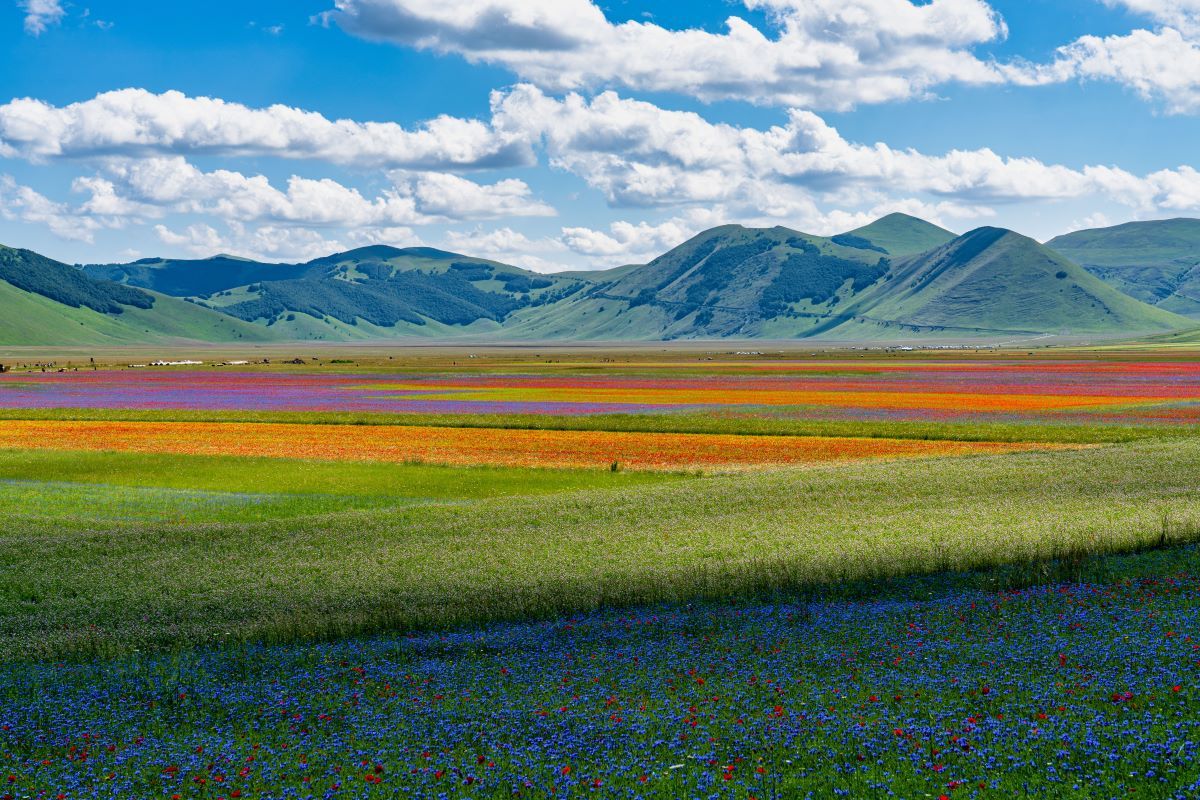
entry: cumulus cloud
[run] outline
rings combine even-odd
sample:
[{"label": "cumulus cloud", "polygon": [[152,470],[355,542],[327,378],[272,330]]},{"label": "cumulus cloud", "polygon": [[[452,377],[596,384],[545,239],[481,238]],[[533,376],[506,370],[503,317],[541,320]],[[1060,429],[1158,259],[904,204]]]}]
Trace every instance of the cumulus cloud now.
[{"label": "cumulus cloud", "polygon": [[664,252],[691,237],[696,231],[675,219],[659,224],[653,225],[643,221],[636,223],[621,221],[611,224],[608,232],[584,227],[565,227],[562,232],[562,240],[572,250],[583,255],[608,259],[636,258],[640,255]]},{"label": "cumulus cloud", "polygon": [[532,271],[546,273],[561,271],[566,267],[553,258],[567,250],[562,243],[555,239],[546,237],[533,239],[509,227],[504,227],[492,230],[476,229],[469,231],[448,231],[443,244],[447,249],[478,257],[483,257],[524,268]]},{"label": "cumulus cloud", "polygon": [[1168,113],[1185,114],[1200,112],[1200,25],[1193,25],[1191,37],[1172,27],[1165,27],[1156,31],[1136,30],[1128,34],[1103,37],[1085,36],[1060,49],[1054,63],[1027,71],[1031,80],[1040,83],[1060,82],[1072,79],[1110,81],[1132,89],[1145,99],[1160,102]]},{"label": "cumulus cloud", "polygon": [[31,188],[17,183],[10,175],[0,175],[0,218],[31,224],[44,225],[56,235],[64,239],[89,243],[93,242],[95,232],[105,226],[101,221],[85,215],[80,215],[65,204],[53,201]]},{"label": "cumulus cloud", "polygon": [[265,221],[311,227],[389,227],[502,217],[552,215],[553,209],[531,198],[528,185],[513,179],[483,185],[460,177],[433,173],[395,173],[392,187],[369,199],[358,190],[329,179],[289,178],[286,189],[277,188],[263,175],[250,176],[231,170],[202,171],[178,155],[174,157],[108,161],[103,175],[76,180],[74,189],[92,195],[79,209],[89,215],[153,217],[168,213],[205,215],[240,222]]},{"label": "cumulus cloud", "polygon": [[1126,86],[1172,113],[1200,112],[1200,0],[1101,0],[1105,5],[1150,19],[1159,28],[1109,36],[1084,36],[1063,46],[1047,62],[999,61],[976,53],[981,47],[1004,40],[1008,28],[998,13],[984,0],[740,0],[747,10],[763,13],[770,24],[767,34],[737,15],[729,17],[722,32],[668,29],[649,21],[610,22],[593,0],[449,0],[435,4],[419,0],[335,0],[335,8],[324,15],[352,34],[506,67],[525,80],[555,94],[608,87],[684,93],[707,101],[733,99],[768,105],[845,110],[857,105],[929,97],[941,86],[952,84],[1036,86],[1078,80],[1102,80]]},{"label": "cumulus cloud", "polygon": [[998,67],[1010,83],[1027,86],[1055,84],[1071,81],[1100,81],[1112,83],[1131,89],[1144,99],[1157,103],[1169,114],[1190,114],[1200,112],[1200,0],[1102,0],[1105,5],[1145,16],[1160,25],[1154,30],[1136,29],[1126,34],[1103,36],[1085,35],[1059,48],[1052,59],[1042,64],[1019,63]]},{"label": "cumulus cloud", "polygon": [[1103,196],[1133,207],[1195,208],[1196,172],[1187,166],[1138,176],[1113,166],[1068,167],[1025,157],[1005,157],[987,148],[930,154],[911,149],[896,149],[884,143],[864,144],[849,141],[812,111],[791,110],[787,123],[762,129],[712,123],[695,113],[668,110],[607,91],[589,100],[575,93],[557,99],[532,86],[522,85],[494,97],[493,124],[502,129],[513,128],[541,142],[552,164],[577,174],[617,206],[665,207],[684,205],[736,204],[776,217],[814,214],[814,199],[862,204],[885,197],[928,195],[966,205]]},{"label": "cumulus cloud", "polygon": [[303,261],[329,254],[346,248],[338,239],[328,238],[321,233],[310,229],[270,225],[250,227],[235,222],[228,225],[224,233],[205,223],[190,224],[178,232],[160,224],[155,226],[155,232],[160,241],[170,247],[198,257],[207,257],[220,253],[233,256],[268,261]]},{"label": "cumulus cloud", "polygon": [[42,161],[57,158],[81,158],[113,156],[210,155],[266,157],[320,160],[348,166],[429,170],[494,168],[532,163],[533,157],[525,142],[509,139],[477,120],[440,116],[410,130],[391,122],[331,120],[318,113],[281,105],[258,109],[210,97],[190,97],[174,90],[158,94],[139,89],[126,89],[99,94],[95,98],[60,107],[32,98],[15,99],[0,106],[0,155]]},{"label": "cumulus cloud", "polygon": [[782,224],[819,235],[833,235],[865,225],[890,213],[899,212],[919,217],[951,229],[964,220],[970,220],[973,226],[980,220],[995,216],[995,210],[985,206],[970,206],[951,201],[929,202],[914,198],[897,200],[888,200],[876,205],[856,210],[835,209],[823,210],[815,203],[807,204],[801,212],[787,216],[786,220],[755,214],[754,209],[717,207],[694,208],[660,223],[616,221],[605,230],[582,227],[564,227],[560,239],[567,248],[600,266],[612,266],[649,261],[705,230],[735,220],[748,226],[767,227]]},{"label": "cumulus cloud", "polygon": [[520,179],[506,179],[487,186],[449,173],[417,173],[393,172],[390,177],[410,195],[423,214],[455,220],[472,219],[485,219],[516,216],[555,216],[555,210],[547,204],[532,199],[530,187]]},{"label": "cumulus cloud", "polygon": [[58,25],[66,14],[60,0],[21,0],[18,5],[25,11],[24,28],[27,33],[34,36],[39,36],[51,27]]},{"label": "cumulus cloud", "polygon": [[527,81],[556,92],[616,85],[638,90],[683,92],[706,100],[737,99],[766,104],[845,109],[861,103],[874,103],[926,96],[933,88],[947,83],[986,84],[1003,82],[1004,76],[993,64],[974,55],[972,48],[1003,39],[1007,32],[1002,18],[983,0],[742,0],[746,10],[764,12],[772,25],[769,36],[739,16],[729,16],[723,32],[668,29],[649,21],[610,22],[592,0],[366,0],[339,0],[325,16],[353,35],[462,56],[470,61],[505,66]]},{"label": "cumulus cloud", "polygon": [[1195,32],[1200,28],[1200,0],[1102,0],[1109,7],[1122,8],[1136,14],[1147,16],[1165,25],[1173,26],[1179,29]]}]

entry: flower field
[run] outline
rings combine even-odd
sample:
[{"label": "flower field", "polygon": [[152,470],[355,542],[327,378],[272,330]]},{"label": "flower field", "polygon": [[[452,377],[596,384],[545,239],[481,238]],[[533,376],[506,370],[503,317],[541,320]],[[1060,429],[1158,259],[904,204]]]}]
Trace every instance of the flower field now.
[{"label": "flower field", "polygon": [[200,371],[112,371],[69,373],[14,373],[0,377],[0,409],[180,409],[208,411],[411,413],[416,414],[515,414],[561,416],[609,414],[664,414],[704,410],[850,420],[859,419],[1064,421],[1190,424],[1200,411],[1200,365],[1194,362],[1114,361],[981,361],[843,362],[823,360],[744,366],[734,375],[714,367],[674,364],[651,368],[617,365],[598,374],[593,370],[581,375],[566,366],[544,366],[538,369],[466,372],[456,367],[424,374]]},{"label": "flower field", "polygon": [[1200,644],[1197,640],[1200,580],[1191,570],[1198,553],[1187,549],[1128,558],[1104,568],[1117,572],[1109,583],[1071,583],[987,593],[917,582],[890,599],[649,608],[449,633],[347,640],[323,645],[240,648],[95,663],[0,667],[0,770],[5,798],[441,798],[446,797],[865,798],[1193,798],[1200,792]]},{"label": "flower field", "polygon": [[0,800],[336,800],[340,798],[710,798],[719,799],[1200,798],[1200,363],[1171,352],[708,360],[665,350],[626,358],[428,355],[177,369],[17,370],[0,374]]},{"label": "flower field", "polygon": [[719,470],[846,461],[873,458],[922,457],[1022,451],[1054,445],[1009,443],[806,437],[633,433],[600,431],[518,430],[404,426],[360,426],[320,424],[44,421],[9,420],[0,425],[0,448],[168,453],[190,455],[228,455],[302,459],[559,468],[608,468],[615,463],[621,468],[663,470]]}]

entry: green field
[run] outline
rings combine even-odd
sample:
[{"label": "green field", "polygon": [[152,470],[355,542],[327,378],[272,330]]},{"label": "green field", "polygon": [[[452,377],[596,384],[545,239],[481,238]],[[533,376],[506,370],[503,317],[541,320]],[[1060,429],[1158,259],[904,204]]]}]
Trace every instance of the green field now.
[{"label": "green field", "polygon": [[[880,463],[688,479],[661,479],[622,474],[388,467],[126,456],[74,456],[7,454],[0,472],[10,482],[55,478],[42,492],[26,481],[7,485],[12,498],[0,518],[0,654],[4,659],[75,655],[239,641],[287,641],[397,629],[444,628],[493,620],[549,616],[603,607],[792,591],[861,580],[1136,549],[1192,537],[1200,528],[1200,503],[1192,477],[1200,472],[1200,440],[1126,443],[1076,451]],[[165,491],[178,492],[198,517],[162,514],[170,506]],[[90,512],[89,504],[139,509],[121,519]],[[332,498],[320,471],[337,469],[339,495]],[[378,492],[407,482],[412,487],[388,504]],[[64,478],[77,488],[79,506],[60,492]],[[245,494],[213,492],[234,479]]]},{"label": "green field", "polygon": [[0,450],[0,505],[4,519],[111,522],[122,521],[156,521],[186,523],[278,520],[352,510],[395,508],[418,504],[484,501],[506,496],[534,496],[570,490],[631,488],[685,477],[661,473],[474,467],[470,468],[366,463],[337,463],[279,459],[95,452]]}]

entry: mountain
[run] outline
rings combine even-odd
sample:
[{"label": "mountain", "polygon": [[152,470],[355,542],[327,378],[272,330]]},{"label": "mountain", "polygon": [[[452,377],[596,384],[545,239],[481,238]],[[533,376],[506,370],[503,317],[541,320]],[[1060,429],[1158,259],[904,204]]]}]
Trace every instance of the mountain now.
[{"label": "mountain", "polygon": [[783,228],[751,229],[733,225],[709,230],[640,268],[621,272],[614,280],[600,283],[566,307],[552,307],[534,318],[513,321],[505,333],[524,338],[654,339],[744,337],[783,338],[814,337],[848,340],[884,340],[922,335],[955,334],[981,338],[1030,334],[1160,332],[1187,326],[1185,319],[1130,298],[1030,238],[1002,229],[980,228],[926,252],[894,260],[879,249],[844,245],[845,237],[822,238]]},{"label": "mountain", "polygon": [[825,238],[782,227],[759,229],[727,224],[704,232],[644,265],[544,275],[497,262],[431,248],[364,247],[298,264],[269,264],[225,256],[201,260],[148,259],[124,265],[90,265],[77,270],[25,251],[8,251],[0,261],[0,300],[29,307],[0,327],[0,341],[131,341],[163,338],[370,341],[414,337],[503,341],[720,339],[727,338],[878,340],[951,335],[982,339],[1045,334],[1153,334],[1195,326],[1194,322],[1121,293],[1059,253],[1016,232],[983,227],[960,236],[912,217],[895,214],[848,233]]},{"label": "mountain", "polygon": [[832,240],[785,228],[755,229],[729,224],[703,233],[645,265],[593,277],[594,288],[585,292],[568,308],[552,308],[537,317],[514,320],[512,333],[529,338],[557,338],[572,335],[597,339],[708,338],[764,335],[768,321],[793,308],[802,312],[786,330],[772,331],[773,335],[800,336],[841,301],[879,280],[888,270],[888,257],[876,249],[835,244]]},{"label": "mountain", "polygon": [[880,250],[893,257],[904,257],[928,251],[947,243],[955,238],[954,233],[921,219],[900,213],[892,213],[868,225],[831,238],[834,243],[850,246],[859,241]]},{"label": "mountain", "polygon": [[410,336],[443,337],[471,333],[494,333],[513,312],[552,303],[587,285],[579,278],[540,275],[497,262],[424,247],[404,249],[375,244],[300,264],[267,264],[224,256],[200,261],[145,260],[129,265],[90,265],[83,268],[87,274],[117,279],[124,283],[189,297],[198,304],[236,318],[268,327],[277,335],[291,339],[368,339]]},{"label": "mountain", "polygon": [[179,260],[152,258],[144,259],[128,264],[106,264],[84,265],[81,270],[90,277],[139,287],[178,297],[206,296],[220,291],[261,281],[282,280],[303,277],[304,265],[268,264],[229,256],[219,255],[208,259],[190,260]]},{"label": "mountain", "polygon": [[855,299],[843,313],[912,326],[1036,333],[1091,333],[1170,331],[1188,324],[1186,320],[1121,293],[1067,259],[1030,238],[1005,229],[986,227],[969,232],[934,250],[896,262],[886,279]]},{"label": "mountain", "polygon": [[29,251],[0,246],[0,307],[5,311],[0,317],[0,343],[8,345],[98,345],[177,340],[222,342],[229,341],[266,341],[275,338],[269,331],[178,299],[110,282],[92,279],[78,269]]},{"label": "mountain", "polygon": [[1047,243],[1049,247],[1080,264],[1088,271],[1126,293],[1153,305],[1191,317],[1200,318],[1200,219],[1172,219],[1157,221],[1136,222],[1105,228],[1079,231],[1055,238]]}]

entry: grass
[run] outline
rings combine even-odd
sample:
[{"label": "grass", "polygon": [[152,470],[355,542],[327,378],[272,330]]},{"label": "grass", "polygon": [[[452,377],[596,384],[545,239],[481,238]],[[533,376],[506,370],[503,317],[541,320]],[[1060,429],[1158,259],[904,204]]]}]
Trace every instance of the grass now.
[{"label": "grass", "polygon": [[99,522],[162,521],[176,524],[290,519],[339,511],[401,507],[420,503],[482,501],[505,496],[535,496],[562,491],[629,488],[684,478],[683,474],[475,467],[453,467],[362,462],[338,463],[284,459],[100,452],[0,449],[0,513],[14,528],[18,519],[29,525],[48,518],[58,523],[88,519]]},{"label": "grass", "polygon": [[595,489],[391,509],[370,509],[256,523],[95,522],[85,512],[67,523],[4,511],[0,521],[0,659],[87,656],[150,648],[174,648],[233,641],[286,641],[327,638],[385,630],[441,629],[498,620],[553,616],[612,606],[764,594],[895,576],[981,568],[1040,559],[1133,550],[1167,540],[1190,539],[1200,528],[1200,500],[1191,477],[1200,472],[1200,441],[1186,439],[1116,445],[1088,450],[870,464],[714,477],[605,491]]},{"label": "grass", "polygon": [[680,476],[586,470],[558,470],[488,467],[445,467],[425,465],[361,462],[340,463],[267,458],[38,450],[0,450],[0,479],[61,481],[198,490],[220,492],[235,484],[241,492],[265,494],[301,494],[364,497],[418,498],[429,500],[485,499],[506,495],[532,495],[590,488],[623,487],[659,483]]},{"label": "grass", "polygon": [[998,798],[1195,797],[1200,790],[1200,697],[1191,638],[1200,609],[1194,546],[1087,562],[1077,574],[1100,583],[1065,583],[1025,591],[981,592],[985,575],[947,575],[898,583],[905,596],[851,602],[812,598],[648,608],[442,634],[373,637],[310,645],[224,648],[168,655],[146,654],[82,664],[0,664],[0,770],[13,797],[110,797],[133,798],[402,797],[789,798]]}]

